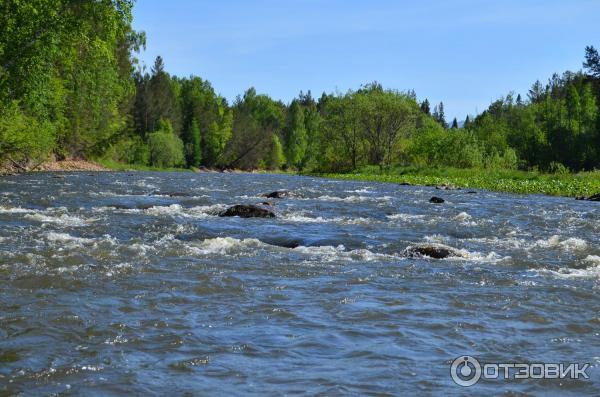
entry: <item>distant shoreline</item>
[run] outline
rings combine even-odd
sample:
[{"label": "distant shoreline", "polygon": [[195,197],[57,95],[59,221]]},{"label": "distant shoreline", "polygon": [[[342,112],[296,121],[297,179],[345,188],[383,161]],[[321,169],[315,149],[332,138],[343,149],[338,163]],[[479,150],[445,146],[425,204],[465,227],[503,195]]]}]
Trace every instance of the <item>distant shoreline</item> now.
[{"label": "distant shoreline", "polygon": [[[397,167],[381,172],[373,167],[367,167],[354,172],[342,173],[320,173],[292,174],[331,179],[379,182],[407,185],[437,187],[441,190],[467,190],[480,189],[498,192],[522,194],[537,194],[570,197],[586,197],[600,193],[600,172],[583,172],[575,174],[548,174],[531,171],[519,171],[474,169]],[[204,167],[191,169],[181,168],[159,168],[112,162],[68,159],[59,161],[53,160],[42,163],[28,170],[24,170],[9,164],[0,165],[0,176],[34,172],[138,172],[142,171],[161,172],[228,173],[261,173],[290,174],[292,173],[279,170],[265,170],[217,169]]]}]

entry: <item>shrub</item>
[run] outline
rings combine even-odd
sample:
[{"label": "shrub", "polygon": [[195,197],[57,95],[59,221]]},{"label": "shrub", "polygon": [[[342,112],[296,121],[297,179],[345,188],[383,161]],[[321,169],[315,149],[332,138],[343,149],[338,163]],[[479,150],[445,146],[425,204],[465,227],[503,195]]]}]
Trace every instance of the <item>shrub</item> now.
[{"label": "shrub", "polygon": [[149,165],[150,154],[148,146],[139,136],[134,136],[136,137],[121,140],[111,146],[104,157],[114,161],[126,163],[130,164]]},{"label": "shrub", "polygon": [[16,101],[12,101],[5,107],[0,109],[0,157],[11,157],[15,160],[19,161],[40,158],[50,153],[55,148],[56,135],[54,125],[48,121],[40,122],[36,119],[25,114],[21,109]]},{"label": "shrub", "polygon": [[184,145],[181,139],[174,134],[170,122],[161,121],[159,130],[149,135],[148,142],[150,157],[150,165],[163,168],[183,166],[185,164]]},{"label": "shrub", "polygon": [[569,174],[570,172],[569,168],[563,165],[562,163],[558,162],[551,162],[549,165],[548,171],[555,174],[564,175]]}]

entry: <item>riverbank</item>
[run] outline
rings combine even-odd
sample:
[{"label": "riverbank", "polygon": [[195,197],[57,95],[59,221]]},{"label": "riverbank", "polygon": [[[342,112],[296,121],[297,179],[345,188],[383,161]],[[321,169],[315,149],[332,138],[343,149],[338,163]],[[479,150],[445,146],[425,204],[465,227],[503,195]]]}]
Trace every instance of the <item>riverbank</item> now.
[{"label": "riverbank", "polygon": [[0,165],[0,175],[15,174],[26,172],[55,172],[78,171],[111,171],[111,169],[93,161],[76,159],[60,160],[50,160],[35,164],[21,164],[14,162],[7,161],[1,164]]},{"label": "riverbank", "polygon": [[600,192],[600,172],[583,172],[575,174],[547,174],[535,172],[504,170],[466,169],[445,168],[443,169],[423,167],[396,167],[380,172],[377,167],[365,167],[353,173],[328,173],[312,174],[316,176],[344,180],[354,180],[410,184],[414,185],[437,186],[444,185],[472,189],[484,189],[493,191],[526,194],[541,194],[572,197],[583,196],[589,196]]}]

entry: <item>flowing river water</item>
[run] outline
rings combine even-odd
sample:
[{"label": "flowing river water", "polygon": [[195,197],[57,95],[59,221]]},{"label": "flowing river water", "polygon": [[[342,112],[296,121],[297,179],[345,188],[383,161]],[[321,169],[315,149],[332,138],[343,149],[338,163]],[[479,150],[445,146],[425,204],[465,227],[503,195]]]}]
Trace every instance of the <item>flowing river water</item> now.
[{"label": "flowing river water", "polygon": [[[121,173],[37,173],[0,178],[0,394],[151,395],[251,395],[319,394],[324,395],[458,395],[462,394],[517,395],[600,395],[600,288],[600,204],[565,198],[459,190],[441,191],[434,188],[263,174]],[[469,389],[454,384],[450,376],[450,363],[460,355],[470,355],[488,362],[578,362],[591,364],[588,380],[483,380]],[[297,196],[274,201],[277,218],[223,218],[216,215],[231,204],[263,202],[257,194],[290,188]],[[402,254],[407,245],[429,242],[443,243],[463,251],[465,257],[449,259],[407,258]],[[444,197],[445,204],[429,204],[432,195]]]}]

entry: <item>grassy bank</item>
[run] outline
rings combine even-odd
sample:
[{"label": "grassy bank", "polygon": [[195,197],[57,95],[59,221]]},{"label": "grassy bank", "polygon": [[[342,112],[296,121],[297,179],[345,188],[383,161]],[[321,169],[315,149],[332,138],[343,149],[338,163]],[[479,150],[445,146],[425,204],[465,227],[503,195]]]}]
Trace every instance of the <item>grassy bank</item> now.
[{"label": "grassy bank", "polygon": [[541,194],[567,196],[588,196],[600,192],[600,171],[571,174],[547,174],[536,172],[530,172],[506,170],[466,169],[415,167],[395,167],[380,172],[378,168],[369,166],[352,173],[335,173],[317,174],[317,176],[340,179],[400,183],[408,183],[416,185],[438,185],[445,184],[465,188],[474,188],[505,192],[527,194]]}]

